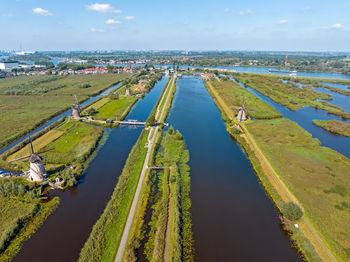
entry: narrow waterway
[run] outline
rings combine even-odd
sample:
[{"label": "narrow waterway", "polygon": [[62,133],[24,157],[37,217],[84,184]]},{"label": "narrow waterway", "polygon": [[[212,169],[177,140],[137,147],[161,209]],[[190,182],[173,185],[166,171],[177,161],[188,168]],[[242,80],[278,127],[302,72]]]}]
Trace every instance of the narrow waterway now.
[{"label": "narrow waterway", "polygon": [[[53,118],[33,131],[26,135],[18,139],[5,147],[1,148],[0,149],[0,154],[2,154],[8,150],[15,146],[29,137],[42,130],[62,118],[69,116],[71,113],[71,109],[70,109],[66,111]],[[99,94],[90,98],[84,102],[80,104],[80,106],[84,106],[102,97],[106,96],[110,92],[118,88],[121,84],[120,83],[111,87]]]},{"label": "narrow waterway", "polygon": [[192,208],[195,245],[195,261],[302,261],[295,250],[291,248],[289,239],[281,230],[277,213],[271,201],[267,196],[259,183],[252,167],[242,150],[226,131],[224,122],[219,111],[204,86],[202,80],[191,77],[185,77],[177,81],[177,90],[171,111],[166,121],[179,130],[183,134],[190,153],[191,183]]},{"label": "narrow waterway", "polygon": [[[312,120],[337,120],[346,122],[350,124],[350,120],[345,120],[338,116],[331,114],[323,110],[310,107],[304,107],[295,111],[293,111],[284,106],[280,104],[275,102],[268,97],[253,89],[248,86],[246,89],[270,105],[283,115],[283,117],[287,118],[297,123],[306,130],[311,133],[313,137],[319,139],[323,146],[325,146],[337,151],[350,159],[350,138],[328,132],[322,128],[317,126],[312,123]],[[313,88],[317,91],[324,92],[330,94],[334,97],[334,100],[324,100],[342,108],[342,106],[346,99],[349,101],[350,97],[347,97],[344,95],[339,94],[324,88]],[[245,86],[241,83],[238,83],[243,87]],[[347,110],[348,106],[343,108]]]},{"label": "narrow waterway", "polygon": [[[102,213],[105,206],[109,199],[123,168],[128,155],[131,149],[141,132],[142,128],[118,127],[114,129],[105,129],[108,134],[107,141],[99,148],[95,158],[91,162],[85,173],[77,186],[63,192],[54,190],[52,195],[56,195],[61,198],[61,202],[57,210],[47,219],[39,230],[24,245],[19,254],[15,257],[14,261],[55,261],[59,262],[66,261],[76,261],[83,245],[88,237],[92,227]],[[136,119],[141,121],[145,121],[156,103],[168,79],[164,78],[155,84],[155,88],[134,106],[127,119]]]}]

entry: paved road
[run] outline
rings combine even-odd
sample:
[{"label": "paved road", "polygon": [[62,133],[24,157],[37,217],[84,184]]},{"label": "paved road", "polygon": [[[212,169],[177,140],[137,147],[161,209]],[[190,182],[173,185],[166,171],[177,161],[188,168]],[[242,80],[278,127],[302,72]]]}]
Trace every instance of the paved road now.
[{"label": "paved road", "polygon": [[[148,166],[149,159],[151,155],[154,142],[159,126],[155,126],[157,127],[152,127],[149,133],[148,138],[148,147],[146,157],[144,163],[139,180],[137,187],[129,213],[128,217],[123,233],[122,237],[115,260],[115,262],[121,262],[122,260],[127,241],[135,213],[137,204],[138,202],[142,187],[143,182]],[[156,117],[156,121],[161,120],[164,114],[165,109],[170,97],[171,91],[167,95],[166,101],[162,110],[159,118],[158,119],[159,113],[159,107],[161,103],[158,105]],[[173,82],[170,80],[169,85]],[[164,96],[165,94],[168,92],[164,92]],[[151,134],[153,136],[150,138]],[[172,86],[169,87],[172,88]]]}]

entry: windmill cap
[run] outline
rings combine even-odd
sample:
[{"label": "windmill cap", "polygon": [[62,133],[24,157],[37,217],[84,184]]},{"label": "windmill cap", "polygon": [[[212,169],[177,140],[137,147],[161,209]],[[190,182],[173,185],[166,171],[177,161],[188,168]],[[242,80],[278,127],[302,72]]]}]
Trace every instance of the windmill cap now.
[{"label": "windmill cap", "polygon": [[39,155],[35,154],[32,154],[30,158],[29,157],[29,162],[32,163],[37,163],[42,161],[42,159]]}]

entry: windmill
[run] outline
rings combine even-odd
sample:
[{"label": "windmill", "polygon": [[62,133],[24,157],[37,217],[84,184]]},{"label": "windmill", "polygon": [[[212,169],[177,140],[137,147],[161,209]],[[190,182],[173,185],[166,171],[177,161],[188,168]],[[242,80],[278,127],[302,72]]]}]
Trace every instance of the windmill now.
[{"label": "windmill", "polygon": [[131,96],[131,90],[130,86],[126,86],[125,95],[126,96]]},{"label": "windmill", "polygon": [[74,104],[71,106],[72,112],[71,114],[72,118],[76,119],[80,119],[80,109],[78,100],[76,96],[77,95],[74,95],[76,103],[77,104]]},{"label": "windmill", "polygon": [[238,110],[239,110],[237,117],[237,121],[242,122],[247,120],[247,111],[256,111],[254,110],[246,109],[245,106],[245,97],[243,97],[243,102],[241,107],[237,107],[231,106],[231,108]]},{"label": "windmill", "polygon": [[39,181],[38,182],[42,181],[45,176],[46,176],[46,172],[42,161],[44,159],[38,154],[42,154],[49,151],[54,150],[52,149],[47,150],[37,153],[34,150],[34,149],[31,136],[29,136],[31,147],[31,154],[14,160],[9,161],[9,163],[16,161],[27,159],[28,159],[30,163],[29,170],[29,180],[35,182]]}]

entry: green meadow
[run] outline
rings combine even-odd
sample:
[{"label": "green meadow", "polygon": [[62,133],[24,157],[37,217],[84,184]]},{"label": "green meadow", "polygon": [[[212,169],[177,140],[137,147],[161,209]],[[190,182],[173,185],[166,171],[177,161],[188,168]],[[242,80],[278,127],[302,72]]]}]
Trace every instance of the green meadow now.
[{"label": "green meadow", "polygon": [[330,132],[348,137],[350,137],[350,124],[336,120],[313,120],[312,123]]},{"label": "green meadow", "polygon": [[[73,95],[77,95],[80,102],[101,92],[121,80],[127,78],[131,74],[106,74],[104,75],[81,75],[57,76],[17,77],[0,79],[0,125],[1,129],[0,136],[0,147],[4,146],[27,133],[46,122],[47,120],[69,108],[75,101]],[[21,92],[24,90],[32,93]],[[60,88],[55,87],[60,86]]]},{"label": "green meadow", "polygon": [[283,182],[298,200],[304,210],[304,214],[312,224],[317,233],[323,240],[334,255],[342,261],[348,261],[350,258],[350,229],[347,225],[350,218],[350,181],[349,177],[350,163],[349,159],[332,149],[321,146],[319,140],[312,138],[311,134],[306,131],[294,122],[287,119],[273,119],[275,120],[253,121],[247,122],[245,125],[252,136]]},{"label": "green meadow", "polygon": [[[245,99],[245,107],[255,111],[248,111],[248,113],[251,117],[259,119],[264,119],[277,118],[283,116],[278,112],[274,108],[251,93],[247,90],[231,80],[225,81],[212,80],[205,83],[207,85],[211,85],[216,91],[221,98],[222,98],[226,105],[237,107],[241,107],[244,99]],[[230,110],[234,112],[237,116],[238,110],[230,108]]]}]

